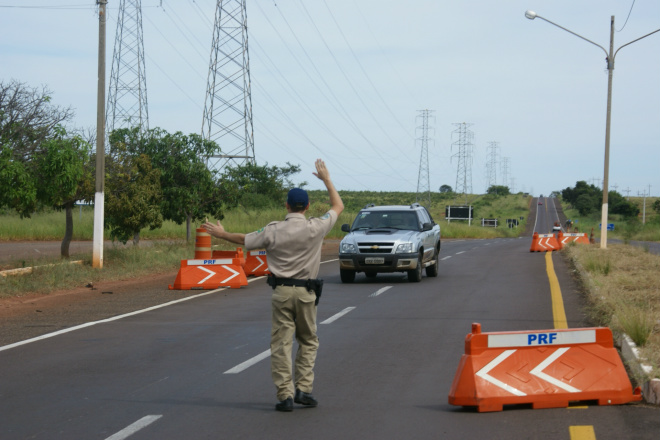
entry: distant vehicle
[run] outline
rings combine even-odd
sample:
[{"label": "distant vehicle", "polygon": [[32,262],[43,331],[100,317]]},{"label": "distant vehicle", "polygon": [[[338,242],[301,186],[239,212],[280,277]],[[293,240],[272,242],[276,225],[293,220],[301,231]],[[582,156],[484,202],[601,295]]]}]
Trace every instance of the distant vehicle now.
[{"label": "distant vehicle", "polygon": [[357,272],[364,272],[368,278],[376,277],[377,273],[390,272],[407,272],[409,282],[420,282],[424,268],[428,277],[436,277],[438,272],[438,256],[441,244],[440,226],[435,223],[427,209],[415,202],[411,205],[381,206],[368,205],[359,212],[352,225],[343,224],[341,230],[348,233],[340,243],[339,255],[340,277],[343,283],[353,283]]},{"label": "distant vehicle", "polygon": [[542,201],[540,201],[539,200],[538,205],[543,205]]},{"label": "distant vehicle", "polygon": [[555,222],[552,229],[553,232],[557,232],[561,231],[561,226],[559,222]]}]

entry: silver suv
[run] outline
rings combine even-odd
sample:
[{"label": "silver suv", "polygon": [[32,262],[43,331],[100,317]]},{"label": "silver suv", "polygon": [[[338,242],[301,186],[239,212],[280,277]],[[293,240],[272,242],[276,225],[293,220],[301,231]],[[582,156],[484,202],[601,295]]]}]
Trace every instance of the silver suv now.
[{"label": "silver suv", "polygon": [[425,268],[427,277],[436,277],[438,273],[438,256],[441,246],[440,226],[434,222],[426,208],[415,203],[410,205],[380,206],[368,205],[360,211],[351,227],[347,224],[342,225],[341,230],[348,233],[341,242],[339,250],[340,274],[342,282],[349,283],[355,280],[356,273],[363,271],[368,278],[374,278],[380,272],[406,272],[410,282],[419,282],[422,277],[422,269]]}]

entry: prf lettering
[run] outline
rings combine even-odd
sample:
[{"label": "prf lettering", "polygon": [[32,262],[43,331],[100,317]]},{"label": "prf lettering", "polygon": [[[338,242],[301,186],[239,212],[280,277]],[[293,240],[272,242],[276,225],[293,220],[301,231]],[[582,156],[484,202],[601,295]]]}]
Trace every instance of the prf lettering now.
[{"label": "prf lettering", "polygon": [[208,265],[214,265],[216,260],[214,259],[212,260],[204,260],[204,264],[203,262],[204,265],[210,264]]},{"label": "prf lettering", "polygon": [[528,345],[542,345],[553,344],[557,337],[557,333],[549,333],[547,334],[543,333],[538,334],[528,334]]}]

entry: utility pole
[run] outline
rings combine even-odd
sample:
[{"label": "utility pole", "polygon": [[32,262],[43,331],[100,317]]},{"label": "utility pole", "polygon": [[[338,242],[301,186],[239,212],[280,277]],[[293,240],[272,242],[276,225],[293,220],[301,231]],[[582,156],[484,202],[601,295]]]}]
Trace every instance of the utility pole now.
[{"label": "utility pole", "polygon": [[433,110],[419,110],[420,115],[417,117],[422,119],[422,125],[417,127],[417,130],[421,130],[421,136],[417,140],[420,145],[420,159],[417,190],[417,202],[420,202],[422,198],[427,203],[427,207],[430,209],[431,205],[430,182],[429,169],[428,150],[429,138],[428,134],[429,130],[429,116],[432,116]]},{"label": "utility pole", "polygon": [[98,66],[97,109],[96,164],[95,198],[94,207],[93,248],[93,268],[103,269],[103,255],[104,209],[105,147],[104,148],[105,132],[105,69],[106,23],[106,10],[107,0],[96,0],[99,7],[99,33]]}]

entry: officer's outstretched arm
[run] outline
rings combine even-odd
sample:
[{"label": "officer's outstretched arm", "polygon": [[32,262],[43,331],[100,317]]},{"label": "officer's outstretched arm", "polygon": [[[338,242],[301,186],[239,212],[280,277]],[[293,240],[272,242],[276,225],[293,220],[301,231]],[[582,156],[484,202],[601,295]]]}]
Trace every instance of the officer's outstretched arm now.
[{"label": "officer's outstretched arm", "polygon": [[237,244],[245,244],[245,234],[237,233],[231,233],[226,231],[219,221],[215,225],[212,223],[207,221],[207,222],[201,226],[212,236],[218,238]]},{"label": "officer's outstretched arm", "polygon": [[318,178],[323,181],[327,189],[329,196],[331,205],[331,209],[339,215],[343,212],[344,206],[342,201],[330,178],[330,174],[325,165],[324,161],[318,158],[315,164],[317,172],[313,174]]}]

